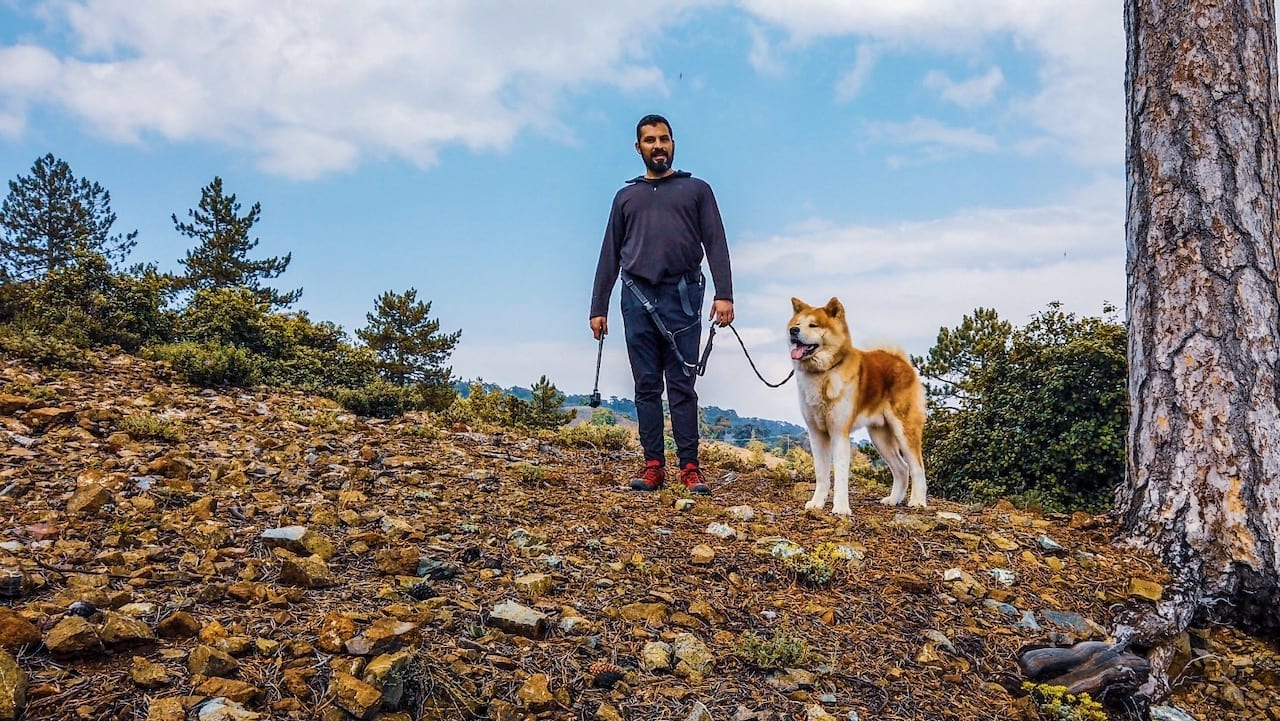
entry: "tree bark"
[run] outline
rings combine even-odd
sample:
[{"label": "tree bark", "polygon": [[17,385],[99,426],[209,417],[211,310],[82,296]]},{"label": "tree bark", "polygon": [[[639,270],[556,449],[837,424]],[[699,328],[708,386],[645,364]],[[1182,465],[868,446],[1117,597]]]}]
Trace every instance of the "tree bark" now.
[{"label": "tree bark", "polygon": [[[1128,205],[1126,222],[1131,413],[1126,481],[1116,495],[1122,540],[1154,550],[1169,566],[1177,582],[1170,599],[1158,607],[1163,633],[1177,633],[1193,620],[1220,620],[1254,631],[1280,628],[1280,542],[1280,297],[1277,290],[1277,155],[1276,43],[1273,0],[1126,0],[1128,51],[1126,68]],[[1147,624],[1138,634],[1154,634],[1159,624]]]}]

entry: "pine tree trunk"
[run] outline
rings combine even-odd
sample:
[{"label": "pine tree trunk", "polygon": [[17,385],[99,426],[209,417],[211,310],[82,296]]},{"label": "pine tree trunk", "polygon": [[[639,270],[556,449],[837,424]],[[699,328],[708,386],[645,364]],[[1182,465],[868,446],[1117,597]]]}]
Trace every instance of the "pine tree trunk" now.
[{"label": "pine tree trunk", "polygon": [[1127,55],[1128,309],[1131,414],[1127,477],[1116,498],[1123,536],[1164,556],[1180,586],[1159,610],[1168,631],[1179,631],[1197,617],[1222,620],[1255,630],[1280,628],[1280,383],[1280,301],[1277,290],[1276,44],[1273,0],[1126,0]]}]

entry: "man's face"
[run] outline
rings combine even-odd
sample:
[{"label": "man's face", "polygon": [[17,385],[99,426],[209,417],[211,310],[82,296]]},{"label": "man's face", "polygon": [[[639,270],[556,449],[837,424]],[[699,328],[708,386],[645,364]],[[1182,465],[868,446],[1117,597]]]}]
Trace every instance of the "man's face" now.
[{"label": "man's face", "polygon": [[636,150],[641,156],[650,175],[661,176],[668,172],[673,165],[674,151],[674,144],[669,127],[663,123],[648,125],[641,126],[640,137],[636,144]]}]

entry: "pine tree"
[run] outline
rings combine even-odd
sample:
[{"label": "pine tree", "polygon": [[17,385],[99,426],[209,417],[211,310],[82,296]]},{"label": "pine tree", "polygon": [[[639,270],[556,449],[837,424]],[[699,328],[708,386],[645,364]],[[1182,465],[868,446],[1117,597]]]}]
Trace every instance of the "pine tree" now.
[{"label": "pine tree", "polygon": [[280,277],[291,261],[291,254],[251,261],[246,254],[258,245],[259,238],[250,239],[250,229],[260,220],[261,204],[255,202],[244,216],[239,215],[241,207],[235,194],[224,194],[221,177],[215,177],[211,183],[203,188],[198,209],[187,210],[191,223],[180,222],[176,215],[171,216],[177,232],[200,242],[198,246],[188,252],[181,262],[186,269],[184,285],[191,289],[248,288],[274,307],[288,307],[301,296],[302,289],[283,292],[261,285],[260,280]]},{"label": "pine tree", "polygon": [[356,335],[376,354],[378,371],[382,377],[393,384],[405,386],[417,383],[429,386],[453,386],[452,368],[444,365],[461,337],[461,330],[441,334],[439,321],[430,318],[431,303],[418,301],[416,289],[411,288],[400,295],[389,290],[377,298],[375,312],[366,313],[367,327],[356,331]]},{"label": "pine tree", "polygon": [[532,397],[528,403],[528,416],[525,420],[525,424],[534,428],[545,428],[554,429],[568,422],[575,416],[575,412],[571,410],[561,410],[565,397],[549,379],[545,374],[531,387]]},{"label": "pine tree", "polygon": [[110,206],[110,194],[96,182],[76,178],[65,161],[48,154],[34,161],[30,174],[9,182],[9,194],[0,206],[0,280],[21,282],[45,277],[49,272],[76,266],[77,259],[99,255],[111,263],[123,260],[136,244],[137,231],[112,235],[111,229],[117,218]]}]

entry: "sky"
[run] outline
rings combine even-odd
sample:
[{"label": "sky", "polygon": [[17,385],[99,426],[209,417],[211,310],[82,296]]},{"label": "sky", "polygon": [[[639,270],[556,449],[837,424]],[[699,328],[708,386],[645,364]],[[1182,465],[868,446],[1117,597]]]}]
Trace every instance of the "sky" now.
[{"label": "sky", "polygon": [[[976,307],[993,308],[1017,326],[1055,301],[1079,315],[1102,315],[1104,304],[1124,305],[1124,30],[1121,4],[1110,0],[480,0],[255,2],[251,0],[0,0],[0,181],[28,175],[35,159],[50,152],[110,192],[118,232],[139,231],[133,260],[175,271],[192,242],[174,229],[215,176],[246,208],[261,203],[254,258],[292,253],[292,264],[274,285],[304,291],[295,308],[354,333],[380,293],[415,288],[445,331],[463,331],[451,361],[457,377],[527,387],[544,374],[566,394],[592,391],[597,349],[587,319],[592,279],[613,194],[644,168],[634,148],[635,122],[649,112],[669,117],[676,143],[675,166],[711,183],[729,236],[737,328],[762,375],[777,382],[791,369],[784,333],[794,296],[816,305],[840,297],[858,347],[893,345],[920,356]],[[794,385],[771,390],[757,379],[731,333],[718,332],[707,372],[698,382],[699,402],[758,417],[802,423]],[[633,396],[618,307],[620,285],[615,287],[598,388],[604,396]]]}]

